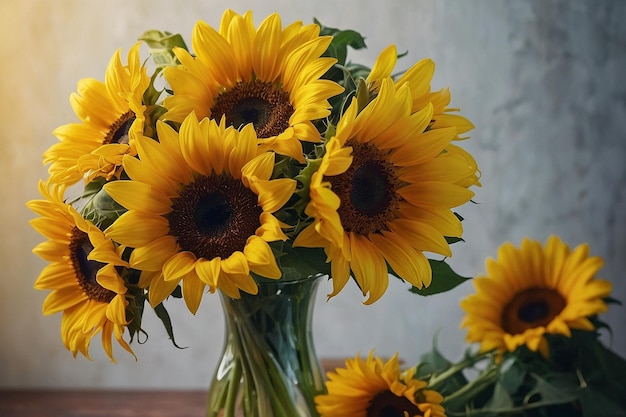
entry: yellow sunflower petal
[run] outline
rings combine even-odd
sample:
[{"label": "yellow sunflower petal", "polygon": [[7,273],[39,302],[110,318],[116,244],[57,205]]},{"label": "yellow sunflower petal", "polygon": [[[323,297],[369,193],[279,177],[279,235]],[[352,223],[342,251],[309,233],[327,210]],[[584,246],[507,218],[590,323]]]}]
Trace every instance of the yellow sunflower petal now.
[{"label": "yellow sunflower petal", "polygon": [[162,274],[155,279],[152,279],[149,288],[149,295],[148,299],[152,307],[155,307],[172,294],[178,285],[181,280],[164,280]]},{"label": "yellow sunflower petal", "polygon": [[225,273],[234,275],[239,274],[248,275],[250,271],[247,259],[243,252],[235,252],[227,258],[221,260],[221,268]]},{"label": "yellow sunflower petal", "polygon": [[186,305],[192,314],[196,314],[200,304],[206,284],[195,275],[195,271],[190,272],[183,280],[182,289],[183,295]]},{"label": "yellow sunflower petal", "polygon": [[444,129],[430,130],[421,135],[420,144],[415,141],[411,142],[407,142],[400,147],[394,154],[394,163],[400,166],[417,165],[430,160],[442,152],[452,139],[456,132],[455,128],[446,128]]},{"label": "yellow sunflower petal", "polygon": [[128,303],[123,295],[117,294],[113,299],[106,308],[106,318],[112,323],[123,325],[127,324],[126,317],[126,307]]},{"label": "yellow sunflower petal", "polygon": [[141,247],[168,233],[168,227],[167,220],[161,216],[133,211],[128,211],[122,215],[105,231],[108,236],[115,241],[131,247]]},{"label": "yellow sunflower petal", "polygon": [[164,263],[174,255],[179,249],[174,236],[167,235],[158,238],[150,242],[145,245],[134,249],[130,256],[129,263],[131,267],[141,270],[156,271],[160,271]]},{"label": "yellow sunflower petal", "polygon": [[218,257],[209,260],[203,259],[198,260],[195,265],[196,273],[201,281],[207,284],[213,288],[217,287],[217,282],[220,275],[221,269],[221,259]]},{"label": "yellow sunflower petal", "polygon": [[67,287],[72,287],[76,285],[75,274],[70,263],[54,262],[56,263],[51,263],[45,266],[36,280],[33,287],[38,290],[49,289],[59,289]]},{"label": "yellow sunflower petal", "polygon": [[356,279],[365,295],[369,293],[369,298],[363,304],[371,304],[380,298],[386,290],[388,285],[388,275],[386,265],[383,257],[373,244],[366,238],[350,233],[350,242],[352,253],[352,260],[350,265]]},{"label": "yellow sunflower petal", "polygon": [[256,231],[255,234],[260,237],[267,242],[270,242],[280,240],[287,241],[287,237],[281,228],[282,224],[272,214],[268,213],[262,213],[260,217],[261,225]]},{"label": "yellow sunflower petal", "polygon": [[242,179],[246,185],[250,185],[250,179],[256,179],[269,180],[274,168],[275,154],[271,152],[265,152],[251,160],[242,167],[241,171],[242,175]]},{"label": "yellow sunflower petal", "polygon": [[383,79],[391,76],[397,60],[397,54],[395,45],[392,44],[387,47],[380,53],[375,62],[366,80],[368,84],[374,83],[377,80]]},{"label": "yellow sunflower petal", "polygon": [[475,195],[472,191],[454,184],[442,182],[427,182],[422,182],[411,184],[399,189],[398,193],[409,202],[419,207],[428,208],[451,208],[459,206],[469,201]]},{"label": "yellow sunflower petal", "polygon": [[163,276],[166,281],[179,280],[194,270],[195,268],[196,257],[190,252],[186,251],[182,251],[175,254],[164,263],[163,268]]},{"label": "yellow sunflower petal", "polygon": [[87,299],[87,297],[79,288],[75,287],[61,288],[50,293],[45,299],[42,308],[43,315],[50,315],[70,308],[78,304]]},{"label": "yellow sunflower petal", "polygon": [[271,249],[267,242],[256,236],[251,236],[248,241],[244,249],[244,254],[250,265],[250,269],[256,273],[267,278],[272,278],[277,279],[281,277],[282,273],[277,264]]},{"label": "yellow sunflower petal", "polygon": [[96,275],[96,280],[99,285],[106,289],[114,292],[118,294],[125,294],[127,290],[124,284],[124,282],[120,277],[117,272],[115,266],[111,264],[107,264],[100,269]]},{"label": "yellow sunflower petal", "polygon": [[[204,22],[198,21],[194,28],[192,36],[192,42],[193,48],[197,55],[199,60],[203,61],[207,66],[211,68],[211,74],[216,80],[222,84],[226,84],[237,80],[238,75],[231,63],[236,61],[235,55],[233,50],[229,43],[214,29]],[[211,56],[214,58],[209,62],[204,61],[204,56]]]},{"label": "yellow sunflower petal", "polygon": [[292,196],[297,184],[295,180],[288,178],[283,178],[270,181],[260,180],[255,181],[254,186],[257,190],[259,198],[259,203],[265,212],[274,212],[281,208]]},{"label": "yellow sunflower petal", "polygon": [[164,214],[171,211],[171,200],[161,192],[148,184],[130,181],[121,180],[107,183],[104,187],[105,191],[114,199],[126,208],[130,210],[134,210],[149,205],[155,214]]},{"label": "yellow sunflower petal", "polygon": [[258,29],[253,43],[253,47],[255,51],[252,61],[254,72],[261,80],[273,81],[278,77],[279,65],[277,61],[278,56],[275,52],[279,50],[281,34],[281,21],[279,15],[275,13],[263,20]]}]

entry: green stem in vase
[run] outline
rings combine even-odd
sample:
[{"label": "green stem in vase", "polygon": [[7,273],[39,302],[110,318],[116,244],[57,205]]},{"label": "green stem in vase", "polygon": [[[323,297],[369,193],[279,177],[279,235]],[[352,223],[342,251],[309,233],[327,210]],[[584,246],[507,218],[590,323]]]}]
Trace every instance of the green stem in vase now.
[{"label": "green stem in vase", "polygon": [[[261,340],[256,340],[260,336],[248,331],[247,325],[240,328],[242,345],[244,355],[247,359],[245,362],[250,365],[250,373],[253,384],[256,389],[247,391],[256,393],[254,401],[250,401],[252,406],[247,410],[246,417],[251,413],[262,415],[266,414],[263,410],[274,410],[274,416],[279,417],[297,416],[298,414],[295,408],[291,407],[292,397],[288,390],[284,376],[281,374],[280,367],[267,351],[263,350],[264,344]],[[254,403],[258,406],[257,410]]]},{"label": "green stem in vase", "polygon": [[235,417],[234,413],[236,397],[237,393],[237,387],[239,383],[241,376],[241,365],[239,361],[235,361],[233,364],[233,368],[232,373],[228,380],[228,383],[226,393],[226,401],[224,417]]},{"label": "green stem in vase", "polygon": [[242,294],[240,299],[232,299],[220,293],[226,321],[226,339],[221,361],[216,371],[209,393],[208,417],[318,417],[313,398],[325,390],[323,375],[314,350],[311,327],[312,310],[318,282],[317,278],[305,277],[290,281],[260,281],[258,295]]}]

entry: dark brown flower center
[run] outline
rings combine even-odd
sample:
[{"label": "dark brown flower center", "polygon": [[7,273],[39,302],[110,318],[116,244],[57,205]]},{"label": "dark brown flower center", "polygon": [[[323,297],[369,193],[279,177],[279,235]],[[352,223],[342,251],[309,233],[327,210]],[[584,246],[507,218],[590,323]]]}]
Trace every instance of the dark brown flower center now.
[{"label": "dark brown flower center", "polygon": [[166,215],[169,222],[170,234],[175,237],[182,250],[194,253],[197,258],[211,259],[216,257],[227,258],[234,252],[243,250],[248,238],[254,234],[260,225],[260,216],[263,210],[258,203],[258,196],[252,191],[244,186],[242,182],[226,174],[213,174],[209,176],[201,176],[183,188],[178,197],[174,199],[171,212]]},{"label": "dark brown flower center", "polygon": [[535,328],[541,326],[547,326],[563,309],[566,305],[566,301],[560,293],[553,289],[533,287],[517,293],[509,303],[504,307],[501,318],[503,330],[510,334],[516,334],[523,333],[526,329]]},{"label": "dark brown flower center", "polygon": [[396,167],[386,158],[386,154],[371,144],[350,141],[346,144],[353,147],[353,162],[345,173],[324,178],[331,183],[333,192],[339,196],[341,202],[338,212],[345,231],[364,235],[388,229],[388,222],[396,218],[398,213],[400,198],[397,192],[400,182],[396,173]]},{"label": "dark brown flower center", "polygon": [[69,246],[71,262],[76,275],[77,281],[89,299],[104,303],[108,303],[115,297],[116,293],[101,286],[96,279],[96,273],[106,264],[87,259],[88,255],[94,248],[89,238],[88,234],[74,226]]},{"label": "dark brown flower center", "polygon": [[130,139],[129,138],[129,131],[132,124],[136,118],[134,112],[128,111],[122,115],[111,125],[107,134],[102,144],[128,144]]},{"label": "dark brown flower center", "polygon": [[404,417],[406,411],[411,417],[423,415],[417,406],[405,397],[400,397],[388,390],[383,392],[382,392],[373,397],[366,410],[366,417]]},{"label": "dark brown flower center", "polygon": [[289,126],[289,120],[294,111],[289,99],[289,94],[272,83],[255,80],[248,82],[239,82],[231,89],[220,94],[211,110],[211,117],[219,121],[224,115],[227,124],[240,128],[252,122],[258,138],[266,138],[278,135],[286,130]]}]

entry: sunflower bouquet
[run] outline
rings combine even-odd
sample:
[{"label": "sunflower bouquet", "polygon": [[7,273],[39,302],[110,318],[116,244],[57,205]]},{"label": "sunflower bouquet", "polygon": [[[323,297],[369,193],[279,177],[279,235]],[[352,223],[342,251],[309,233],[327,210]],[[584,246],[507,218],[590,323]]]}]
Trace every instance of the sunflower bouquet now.
[{"label": "sunflower bouquet", "polygon": [[595,276],[604,263],[600,257],[590,256],[588,245],[584,244],[572,249],[557,236],[551,236],[545,244],[526,237],[518,248],[507,242],[500,247],[497,259],[487,259],[486,274],[472,279],[476,292],[460,302],[465,314],[461,324],[467,331],[466,339],[470,345],[463,359],[454,363],[444,357],[436,347],[422,357],[418,364],[403,371],[399,370],[397,354],[386,362],[370,353],[366,360],[359,357],[347,359],[345,368],[339,368],[329,374],[328,393],[317,396],[316,401],[322,417],[375,416],[385,415],[483,417],[510,416],[540,417],[557,416],[602,417],[623,416],[626,409],[626,360],[601,343],[599,330],[609,327],[597,317],[607,311],[609,304],[619,302],[611,297],[611,283]]},{"label": "sunflower bouquet", "polygon": [[[472,186],[480,186],[478,166],[470,154],[457,144],[474,125],[450,106],[449,89],[430,90],[435,64],[428,58],[396,71],[399,54],[393,44],[382,51],[371,67],[349,61],[347,51],[366,47],[362,36],[354,31],[298,22],[283,26],[279,14],[270,15],[255,27],[251,11],[241,15],[227,9],[217,30],[201,20],[194,26],[189,49],[181,35],[155,30],[145,32],[123,60],[120,49],[113,55],[102,80],[82,79],[69,100],[79,121],[58,127],[53,134],[60,140],[42,155],[50,176],[38,186],[43,199],[27,203],[38,216],[30,224],[48,239],[33,250],[48,262],[34,286],[50,292],[43,304],[44,315],[62,312],[61,337],[68,351],[88,357],[91,339],[100,333],[104,350],[113,361],[113,339],[134,356],[130,342],[145,331],[141,320],[146,307],[154,310],[174,342],[174,334],[164,300],[181,297],[194,315],[206,294],[219,293],[228,323],[233,326],[209,396],[209,415],[235,415],[235,404],[241,404],[247,415],[314,415],[313,396],[325,391],[309,341],[308,308],[315,286],[306,283],[321,275],[332,279],[334,297],[352,280],[370,305],[384,295],[391,275],[409,283],[416,293],[431,294],[449,290],[465,280],[445,264],[453,243],[462,239],[461,217],[453,210],[473,198]],[[300,398],[286,380],[284,358],[290,375],[304,390]],[[425,253],[437,254],[442,259],[429,259]]]}]

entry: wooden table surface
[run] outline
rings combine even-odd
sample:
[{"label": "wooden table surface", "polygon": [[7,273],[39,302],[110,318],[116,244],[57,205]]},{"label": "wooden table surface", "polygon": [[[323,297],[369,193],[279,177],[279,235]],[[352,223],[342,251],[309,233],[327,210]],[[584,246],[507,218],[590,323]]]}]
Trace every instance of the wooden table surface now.
[{"label": "wooden table surface", "polygon": [[[0,389],[0,417],[205,417],[208,390],[123,390],[91,389],[87,390],[75,389]],[[344,366],[344,360],[324,358],[320,361],[324,372]]]},{"label": "wooden table surface", "polygon": [[5,389],[0,391],[0,417],[205,417],[207,391],[163,391],[157,390],[135,391],[111,390],[13,390]]}]

